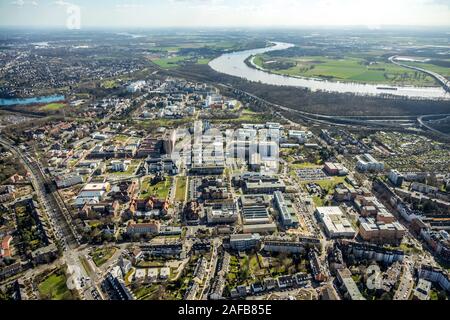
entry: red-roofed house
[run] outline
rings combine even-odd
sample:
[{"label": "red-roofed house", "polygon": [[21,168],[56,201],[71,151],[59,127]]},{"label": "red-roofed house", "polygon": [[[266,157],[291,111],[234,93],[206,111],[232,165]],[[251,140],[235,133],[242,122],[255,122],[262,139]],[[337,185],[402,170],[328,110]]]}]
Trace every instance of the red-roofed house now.
[{"label": "red-roofed house", "polygon": [[9,235],[8,235],[2,239],[0,256],[1,258],[6,257],[8,258],[11,257],[11,253],[10,244],[13,239],[13,237]]}]

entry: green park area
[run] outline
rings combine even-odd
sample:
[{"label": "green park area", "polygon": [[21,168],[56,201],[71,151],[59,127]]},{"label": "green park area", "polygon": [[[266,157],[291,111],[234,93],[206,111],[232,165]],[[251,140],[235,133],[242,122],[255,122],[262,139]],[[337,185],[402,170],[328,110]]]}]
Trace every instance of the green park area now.
[{"label": "green park area", "polygon": [[155,196],[159,199],[163,200],[167,198],[169,194],[169,192],[173,182],[173,178],[169,177],[164,180],[159,182],[155,184],[152,184],[152,178],[147,178],[143,181],[140,193],[140,199],[144,199],[149,197],[151,196]]},{"label": "green park area", "polygon": [[118,135],[116,136],[115,136],[113,140],[117,143],[124,144],[129,140],[130,140],[130,137],[126,135]]},{"label": "green park area", "polygon": [[133,291],[135,295],[138,300],[177,300],[182,299],[182,296],[176,295],[177,291],[170,290],[172,286],[169,282],[169,284],[163,285],[154,284],[141,286]]},{"label": "green park area", "polygon": [[185,61],[191,58],[192,57],[186,56],[176,56],[174,57],[167,58],[163,58],[152,60],[152,61],[160,67],[164,69],[172,69],[177,67],[180,66],[180,63]]},{"label": "green park area", "polygon": [[319,186],[322,190],[322,194],[313,196],[312,198],[315,205],[318,207],[326,206],[328,203],[327,197],[333,195],[335,189],[337,185],[342,184],[349,186],[348,185],[345,180],[345,177],[331,177],[333,178],[323,180],[313,181],[304,181],[300,183],[300,184],[304,186],[308,183],[313,183]]},{"label": "green park area", "polygon": [[48,104],[39,108],[40,111],[57,111],[65,107],[67,105],[64,103],[52,103]]},{"label": "green park area", "polygon": [[104,248],[98,248],[96,249],[91,253],[92,259],[98,268],[104,264],[113,256],[117,249],[114,247],[108,247]]},{"label": "green park area", "polygon": [[110,171],[111,174],[115,176],[130,176],[134,175],[140,164],[140,161],[136,160],[132,160],[131,163],[132,164],[129,164],[126,171]]},{"label": "green park area", "polygon": [[187,178],[188,177],[178,177],[177,180],[175,197],[176,201],[184,201],[186,196]]},{"label": "green park area", "polygon": [[74,299],[72,294],[66,285],[67,279],[65,275],[63,270],[59,269],[61,270],[57,270],[46,277],[38,286],[38,290],[40,295],[42,299],[49,300],[70,300]]},{"label": "green park area", "polygon": [[117,87],[118,84],[117,83],[115,80],[107,80],[103,82],[102,81],[101,86],[106,89],[111,89]]},{"label": "green park area", "polygon": [[[239,285],[247,285],[253,282],[257,279],[261,281],[268,277],[277,277],[283,275],[294,274],[300,272],[307,272],[307,261],[299,257],[295,257],[284,254],[271,257],[266,257],[256,253],[245,255],[234,255],[230,257],[230,265],[229,272],[227,275],[227,284],[228,288],[233,288]],[[251,279],[253,275],[256,279]]]},{"label": "green park area", "polygon": [[253,63],[272,72],[278,74],[314,78],[318,78],[335,81],[353,82],[362,83],[375,83],[395,85],[408,85],[437,86],[436,82],[432,77],[421,72],[395,65],[387,61],[369,61],[363,58],[353,57],[336,57],[314,56],[288,57],[272,57],[264,55],[254,57]]},{"label": "green park area", "polygon": [[208,64],[211,60],[212,59],[204,58],[201,58],[197,59],[197,64],[204,65]]}]

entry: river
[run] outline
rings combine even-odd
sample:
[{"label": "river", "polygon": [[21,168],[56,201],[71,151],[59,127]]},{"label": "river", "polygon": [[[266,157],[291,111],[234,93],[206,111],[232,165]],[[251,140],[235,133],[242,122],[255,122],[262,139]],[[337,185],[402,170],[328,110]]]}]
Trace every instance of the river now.
[{"label": "river", "polygon": [[230,53],[225,54],[211,61],[208,65],[215,71],[229,75],[239,77],[254,82],[259,82],[271,85],[287,86],[308,88],[314,91],[323,91],[341,93],[351,93],[361,95],[380,95],[387,94],[395,96],[403,97],[427,99],[443,99],[450,100],[450,93],[446,92],[442,87],[425,87],[403,86],[395,86],[384,84],[367,84],[331,81],[319,79],[286,76],[270,73],[261,69],[249,67],[244,61],[251,56],[272,51],[283,50],[293,47],[293,44],[277,42],[273,42],[274,46]]}]

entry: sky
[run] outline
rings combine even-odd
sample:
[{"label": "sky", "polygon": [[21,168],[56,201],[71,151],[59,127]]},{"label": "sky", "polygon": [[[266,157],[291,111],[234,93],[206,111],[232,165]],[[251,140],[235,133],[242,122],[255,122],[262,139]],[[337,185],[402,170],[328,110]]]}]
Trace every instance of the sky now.
[{"label": "sky", "polygon": [[388,25],[393,26],[450,26],[450,0],[95,0],[0,0],[0,26],[66,27],[71,26],[78,26],[82,28],[97,27],[263,27],[328,26],[365,26],[377,28]]}]

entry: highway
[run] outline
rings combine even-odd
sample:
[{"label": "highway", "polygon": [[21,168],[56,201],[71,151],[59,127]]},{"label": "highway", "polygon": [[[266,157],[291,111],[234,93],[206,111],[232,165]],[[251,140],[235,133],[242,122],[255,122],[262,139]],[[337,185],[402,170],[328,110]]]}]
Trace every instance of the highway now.
[{"label": "highway", "polygon": [[449,134],[445,134],[435,129],[424,122],[424,119],[429,117],[440,116],[444,117],[446,116],[450,116],[450,114],[438,114],[434,115],[423,115],[419,117],[418,117],[417,121],[418,121],[420,125],[431,131],[444,136],[450,137],[450,135]]},{"label": "highway", "polygon": [[418,67],[412,66],[396,61],[396,59],[399,57],[397,56],[393,56],[389,58],[389,61],[394,64],[399,66],[417,71],[425,73],[429,75],[438,81],[444,89],[445,91],[450,92],[450,81],[448,80],[443,76],[435,72]]}]

